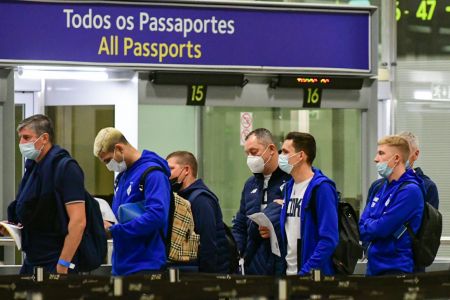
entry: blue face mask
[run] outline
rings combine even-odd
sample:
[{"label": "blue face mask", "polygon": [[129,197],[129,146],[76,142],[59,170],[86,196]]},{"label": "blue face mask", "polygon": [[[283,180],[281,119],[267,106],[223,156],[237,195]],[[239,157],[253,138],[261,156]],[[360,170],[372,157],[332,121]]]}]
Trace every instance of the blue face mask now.
[{"label": "blue face mask", "polygon": [[394,156],[387,161],[377,163],[377,171],[380,176],[387,179],[392,173],[395,166],[392,168],[387,165]]},{"label": "blue face mask", "polygon": [[42,136],[41,134],[41,136],[37,138],[34,142],[19,144],[19,148],[21,153],[25,158],[29,159],[34,160],[40,155],[44,145],[40,148],[42,149],[37,149],[35,148],[35,144]]},{"label": "blue face mask", "polygon": [[279,157],[278,161],[279,167],[281,170],[288,174],[290,174],[293,168],[297,163],[293,165],[289,164],[288,160],[292,157],[299,154],[301,152],[299,152],[289,156],[286,154],[280,154]]}]

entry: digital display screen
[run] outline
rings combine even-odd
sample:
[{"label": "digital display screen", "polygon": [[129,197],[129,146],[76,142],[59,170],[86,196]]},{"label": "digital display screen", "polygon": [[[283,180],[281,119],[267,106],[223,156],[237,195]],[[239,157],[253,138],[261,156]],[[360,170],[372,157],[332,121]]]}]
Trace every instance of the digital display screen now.
[{"label": "digital display screen", "polygon": [[316,87],[326,89],[361,89],[363,84],[363,78],[356,78],[320,76],[305,76],[283,75],[278,77],[278,80],[276,86],[283,87],[298,87],[303,88]]},{"label": "digital display screen", "polygon": [[397,39],[398,56],[424,56],[428,55],[439,56],[450,55],[450,0],[396,0]]}]

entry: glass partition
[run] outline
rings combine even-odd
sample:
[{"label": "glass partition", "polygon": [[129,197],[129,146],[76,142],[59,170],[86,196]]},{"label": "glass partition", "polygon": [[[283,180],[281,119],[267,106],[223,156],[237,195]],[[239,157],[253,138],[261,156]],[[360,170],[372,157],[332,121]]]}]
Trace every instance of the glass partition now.
[{"label": "glass partition", "polygon": [[[446,200],[450,195],[450,188],[447,183],[449,172],[450,157],[447,153],[450,146],[450,141],[447,137],[450,129],[450,63],[448,59],[450,55],[450,34],[448,13],[449,1],[413,1],[399,0],[397,5],[397,32],[397,53],[398,59],[395,86],[396,91],[395,132],[411,131],[419,138],[420,156],[414,167],[420,167],[437,185],[440,200],[439,209],[443,216],[443,226],[442,237],[450,237],[450,203]],[[450,257],[450,246],[442,242],[437,256]],[[410,14],[404,14],[407,10]]]},{"label": "glass partition", "polygon": [[46,106],[46,114],[53,120],[55,129],[55,143],[69,151],[71,155],[75,158],[83,170],[86,189],[92,194],[111,201],[113,192],[114,173],[109,171],[93,154],[93,143],[97,133],[102,127],[114,127],[114,106]]},{"label": "glass partition", "polygon": [[202,176],[209,187],[216,193],[220,200],[225,222],[229,224],[239,207],[242,188],[247,178],[252,175],[246,164],[246,157],[243,147],[240,143],[240,120],[241,112],[251,112],[253,117],[252,129],[263,127],[271,130],[279,147],[282,143],[284,136],[291,131],[298,131],[309,132],[315,137],[317,145],[317,155],[313,165],[321,170],[336,182],[338,188],[342,193],[342,197],[353,204],[356,210],[360,210],[361,193],[361,111],[353,109],[328,109],[312,110],[281,108],[253,108],[205,107],[202,116],[202,167]]}]

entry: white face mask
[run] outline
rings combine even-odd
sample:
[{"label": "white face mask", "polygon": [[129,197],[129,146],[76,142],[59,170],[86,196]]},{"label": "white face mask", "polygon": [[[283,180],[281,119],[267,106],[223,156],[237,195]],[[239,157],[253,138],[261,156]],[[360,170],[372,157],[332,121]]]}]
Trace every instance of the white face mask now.
[{"label": "white face mask", "polygon": [[265,163],[262,157],[267,150],[269,146],[267,146],[263,153],[259,156],[256,156],[248,155],[247,160],[247,164],[252,173],[258,174],[256,173],[262,173],[264,169],[265,164],[267,164],[270,160],[273,157],[271,156]]},{"label": "white face mask", "polygon": [[126,170],[127,168],[127,166],[125,162],[123,152],[122,155],[122,161],[120,162],[116,162],[118,161],[114,160],[115,152],[115,148],[113,157],[106,165],[109,171],[112,171],[120,173]]},{"label": "white face mask", "polygon": [[26,158],[32,160],[36,160],[37,156],[38,158],[44,146],[43,144],[40,150],[35,148],[35,143],[43,136],[41,135],[33,142],[31,142],[19,144],[19,148],[22,155]]}]

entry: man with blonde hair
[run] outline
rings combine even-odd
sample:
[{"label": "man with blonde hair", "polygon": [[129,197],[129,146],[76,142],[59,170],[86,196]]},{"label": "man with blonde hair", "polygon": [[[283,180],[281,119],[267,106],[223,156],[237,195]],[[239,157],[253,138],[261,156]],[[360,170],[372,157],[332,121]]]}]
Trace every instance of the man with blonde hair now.
[{"label": "man with blonde hair", "polygon": [[397,135],[404,137],[409,143],[411,152],[408,160],[406,164],[406,169],[411,168],[417,175],[419,177],[423,180],[426,193],[425,194],[425,201],[429,203],[438,210],[439,204],[439,197],[437,187],[431,178],[424,174],[424,173],[420,167],[414,167],[415,161],[418,159],[420,151],[419,148],[419,142],[417,137],[411,132],[403,131]]},{"label": "man with blonde hair", "polygon": [[359,223],[361,240],[366,248],[366,254],[368,259],[367,270],[367,275],[378,275],[411,273],[415,271],[412,247],[412,240],[406,229],[408,225],[416,235],[420,227],[424,206],[424,192],[422,180],[410,169],[406,170],[405,165],[410,155],[409,142],[404,137],[394,135],[382,138],[378,143],[377,153],[374,159],[378,173],[383,179],[377,188],[371,188],[366,205]]},{"label": "man with blonde hair", "polygon": [[[153,152],[145,150],[141,153],[131,145],[120,131],[111,127],[100,130],[95,139],[93,150],[95,156],[103,162],[109,170],[119,173],[116,180],[114,197],[112,207],[114,213],[119,220],[118,211],[122,204],[144,202],[144,212],[136,218],[124,223],[114,224],[105,223],[105,230],[113,237],[112,275],[127,275],[159,270],[164,267],[167,259],[164,238],[167,234],[170,199],[170,170],[166,160]],[[147,174],[143,190],[139,187],[142,174],[151,167],[157,167]]]}]

